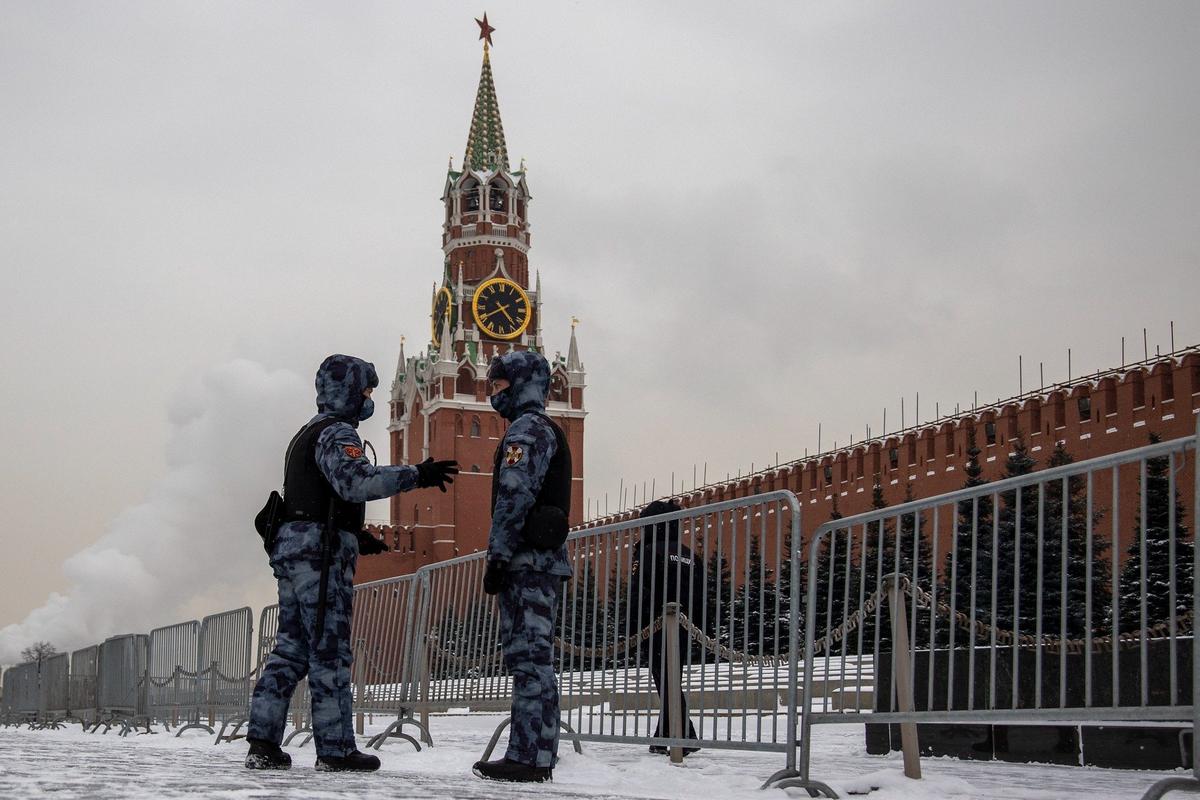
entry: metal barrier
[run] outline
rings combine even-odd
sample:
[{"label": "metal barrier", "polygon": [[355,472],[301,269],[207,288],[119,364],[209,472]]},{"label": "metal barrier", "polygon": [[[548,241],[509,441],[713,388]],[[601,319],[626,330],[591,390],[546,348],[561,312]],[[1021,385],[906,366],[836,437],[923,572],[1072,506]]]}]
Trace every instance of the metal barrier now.
[{"label": "metal barrier", "polygon": [[38,720],[39,702],[40,698],[38,665],[35,661],[8,668],[4,674],[4,701],[9,721],[16,724],[27,723],[33,724]]},{"label": "metal barrier", "polygon": [[50,727],[59,727],[59,722],[70,716],[69,654],[63,653],[44,658],[41,662],[38,711],[43,724]]},{"label": "metal barrier", "polygon": [[[788,680],[796,667],[795,627],[790,624],[797,565],[788,555],[799,536],[800,505],[792,493],[783,491],[726,501],[642,520],[630,520],[572,533],[567,544],[575,575],[563,588],[557,614],[555,642],[563,727],[578,749],[579,741],[606,741],[674,748],[707,747],[785,752],[790,766],[795,760],[795,683]],[[513,689],[502,664],[496,603],[480,589],[487,554],[479,553],[420,569],[420,600],[414,669],[417,708],[425,712],[455,707],[507,710]],[[655,731],[661,695],[679,702],[681,713],[695,728],[671,734],[669,726]],[[661,622],[670,601],[679,600],[682,613],[672,631]],[[668,668],[668,646],[674,635],[681,642],[678,673]],[[507,723],[502,723],[485,753],[487,758]]]},{"label": "metal barrier", "polygon": [[357,733],[364,733],[364,714],[395,714],[397,718],[386,730],[369,740],[368,746],[378,750],[388,738],[403,738],[420,751],[420,743],[402,730],[409,725],[417,728],[423,742],[432,743],[428,728],[413,717],[411,680],[412,670],[413,632],[416,610],[417,575],[409,575],[360,585],[355,588],[351,635],[353,662],[354,707],[357,717]]},{"label": "metal barrier", "polygon": [[253,644],[252,613],[248,606],[204,617],[200,624],[197,647],[198,705],[201,719],[206,715],[210,728],[218,719],[223,723],[217,735],[217,742],[238,738],[240,729],[248,722],[250,696],[254,678],[251,668]]},{"label": "metal barrier", "polygon": [[[308,682],[306,677],[296,687],[289,705],[289,713],[293,719],[293,732],[287,736],[282,744],[287,745],[300,736],[306,736],[299,746],[306,744],[312,738],[311,715],[311,698],[308,688]],[[254,672],[254,680],[258,679],[275,645],[279,619],[279,605],[275,604],[264,608],[260,614],[257,643],[257,665]]]},{"label": "metal barrier", "polygon": [[101,724],[105,725],[105,734],[116,721],[122,724],[122,735],[128,734],[137,723],[144,722],[148,729],[148,719],[146,715],[146,672],[149,638],[146,634],[127,634],[108,638],[99,645],[97,704],[98,716],[93,731],[97,730]]},{"label": "metal barrier", "polygon": [[201,723],[199,718],[200,684],[197,667],[199,623],[194,620],[151,630],[149,638],[149,663],[147,677],[147,705],[150,716],[164,724],[169,731],[171,725],[179,725],[181,718],[184,723],[176,733],[177,737],[187,730],[198,727],[214,733],[210,727]]},{"label": "metal barrier", "polygon": [[73,715],[85,726],[95,721],[98,715],[98,685],[99,645],[93,645],[72,652],[69,679],[69,706]]},{"label": "metal barrier", "polygon": [[807,548],[803,673],[792,673],[803,682],[799,766],[776,773],[766,785],[799,787],[834,798],[836,793],[809,774],[813,725],[837,723],[901,723],[907,775],[918,778],[916,723],[1110,723],[1124,721],[1194,724],[1195,641],[1192,635],[1200,569],[1184,520],[1200,503],[1196,463],[1197,435],[1077,463],[1056,446],[1047,469],[1030,472],[1035,462],[1019,441],[1007,461],[1007,479],[830,522],[818,527]]}]

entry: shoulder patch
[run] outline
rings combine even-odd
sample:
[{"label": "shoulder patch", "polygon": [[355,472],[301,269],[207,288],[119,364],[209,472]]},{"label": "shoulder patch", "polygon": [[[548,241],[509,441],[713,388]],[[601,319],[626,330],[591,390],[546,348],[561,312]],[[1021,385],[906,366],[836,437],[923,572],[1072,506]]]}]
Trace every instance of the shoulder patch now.
[{"label": "shoulder patch", "polygon": [[520,462],[524,457],[524,448],[518,445],[509,445],[506,451],[504,460],[506,466],[514,466]]},{"label": "shoulder patch", "polygon": [[342,448],[347,456],[353,459],[358,459],[363,457],[364,453],[363,448],[351,445],[347,445]]}]

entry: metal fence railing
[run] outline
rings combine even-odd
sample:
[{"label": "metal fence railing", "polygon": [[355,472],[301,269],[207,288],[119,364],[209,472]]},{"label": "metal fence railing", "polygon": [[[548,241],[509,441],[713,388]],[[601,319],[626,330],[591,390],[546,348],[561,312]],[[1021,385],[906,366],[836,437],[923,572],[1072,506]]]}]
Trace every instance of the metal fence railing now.
[{"label": "metal fence railing", "polygon": [[150,633],[147,678],[147,699],[148,713],[168,726],[183,723],[189,726],[199,726],[200,681],[198,675],[198,645],[199,623],[195,620],[154,629]]},{"label": "metal fence railing", "polygon": [[[306,677],[295,688],[289,707],[289,713],[293,721],[293,731],[283,740],[286,746],[300,736],[307,736],[301,741],[301,746],[309,741],[312,735],[311,720],[311,698],[308,688],[308,682]],[[275,645],[279,621],[279,607],[277,603],[264,608],[260,614],[258,633],[256,640],[257,662],[254,673],[254,680],[258,679]]]},{"label": "metal fence railing", "polygon": [[44,724],[56,724],[67,718],[71,713],[70,705],[69,656],[66,652],[44,658],[40,665],[38,710]]},{"label": "metal fence railing", "polygon": [[372,738],[369,745],[377,749],[390,737],[404,738],[420,750],[419,742],[402,730],[407,726],[416,726],[423,742],[431,742],[427,726],[413,718],[412,657],[417,607],[418,576],[409,575],[360,585],[355,588],[351,635],[353,663],[354,704],[358,734],[364,733],[364,714],[396,715],[396,719],[384,732]]},{"label": "metal fence railing", "polygon": [[97,701],[97,726],[102,720],[106,725],[105,732],[115,723],[120,722],[123,727],[122,733],[126,733],[137,723],[147,720],[146,709],[146,684],[145,677],[148,652],[149,636],[144,634],[127,634],[108,638],[99,645]]},{"label": "metal fence railing", "polygon": [[[794,565],[788,554],[799,537],[799,503],[791,492],[772,492],[649,518],[619,522],[573,533],[567,543],[574,576],[563,585],[556,616],[555,656],[561,700],[561,724],[573,742],[602,741],[680,748],[699,746],[784,752],[794,759],[795,704],[791,698],[798,648],[793,646],[792,597]],[[416,707],[425,712],[460,707],[483,710],[507,710],[513,690],[503,664],[496,602],[481,591],[486,555],[479,552],[419,570],[421,592],[415,670]],[[674,734],[661,722],[661,696],[678,703],[680,725]],[[682,614],[674,625],[663,626],[663,616],[674,601]],[[678,643],[678,664],[670,668],[671,641]],[[506,723],[502,723],[483,757],[488,757]]]},{"label": "metal fence railing", "polygon": [[86,726],[95,722],[98,714],[98,687],[99,645],[93,645],[72,651],[69,680],[69,705],[73,715]]},{"label": "metal fence railing", "polygon": [[198,701],[201,719],[206,718],[209,726],[221,721],[221,729],[218,733],[218,742],[225,738],[235,738],[243,725],[248,721],[250,697],[253,689],[254,676],[252,672],[251,661],[254,649],[252,611],[247,607],[206,616],[200,623],[197,642]]},{"label": "metal fence railing", "polygon": [[1197,437],[1187,437],[1076,463],[1057,447],[1047,469],[1031,472],[1032,460],[1022,443],[1014,441],[1005,479],[825,523],[814,532],[798,571],[805,573],[804,672],[794,674],[802,686],[799,766],[774,775],[769,784],[800,787],[834,797],[833,789],[809,774],[813,726],[840,723],[870,724],[887,746],[897,723],[907,772],[919,777],[919,723],[988,725],[1058,723],[1068,727],[1126,721],[1192,730],[1197,561],[1186,525],[1200,502],[1196,465]]},{"label": "metal fence railing", "polygon": [[38,719],[40,696],[38,666],[36,661],[12,667],[6,670],[4,678],[4,701],[7,721],[15,723],[34,722]]}]

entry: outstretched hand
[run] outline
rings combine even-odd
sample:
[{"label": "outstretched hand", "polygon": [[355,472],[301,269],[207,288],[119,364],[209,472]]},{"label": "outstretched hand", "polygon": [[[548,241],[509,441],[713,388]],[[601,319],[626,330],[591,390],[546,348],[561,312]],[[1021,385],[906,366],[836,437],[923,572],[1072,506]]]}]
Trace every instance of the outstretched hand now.
[{"label": "outstretched hand", "polygon": [[447,485],[454,483],[454,476],[459,473],[458,461],[452,460],[444,460],[436,461],[431,457],[415,466],[418,472],[417,488],[425,488],[438,487],[443,493],[447,491]]}]

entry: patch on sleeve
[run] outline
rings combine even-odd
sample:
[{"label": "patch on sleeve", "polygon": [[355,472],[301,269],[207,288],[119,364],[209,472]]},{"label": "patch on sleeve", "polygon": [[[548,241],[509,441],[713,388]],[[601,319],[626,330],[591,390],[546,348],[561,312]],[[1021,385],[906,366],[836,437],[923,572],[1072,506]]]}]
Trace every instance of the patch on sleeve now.
[{"label": "patch on sleeve", "polygon": [[364,454],[363,448],[351,445],[347,445],[342,448],[349,458],[356,459],[362,458]]},{"label": "patch on sleeve", "polygon": [[524,457],[525,453],[522,447],[515,445],[509,445],[506,451],[505,460],[505,466],[514,466],[520,462]]}]

